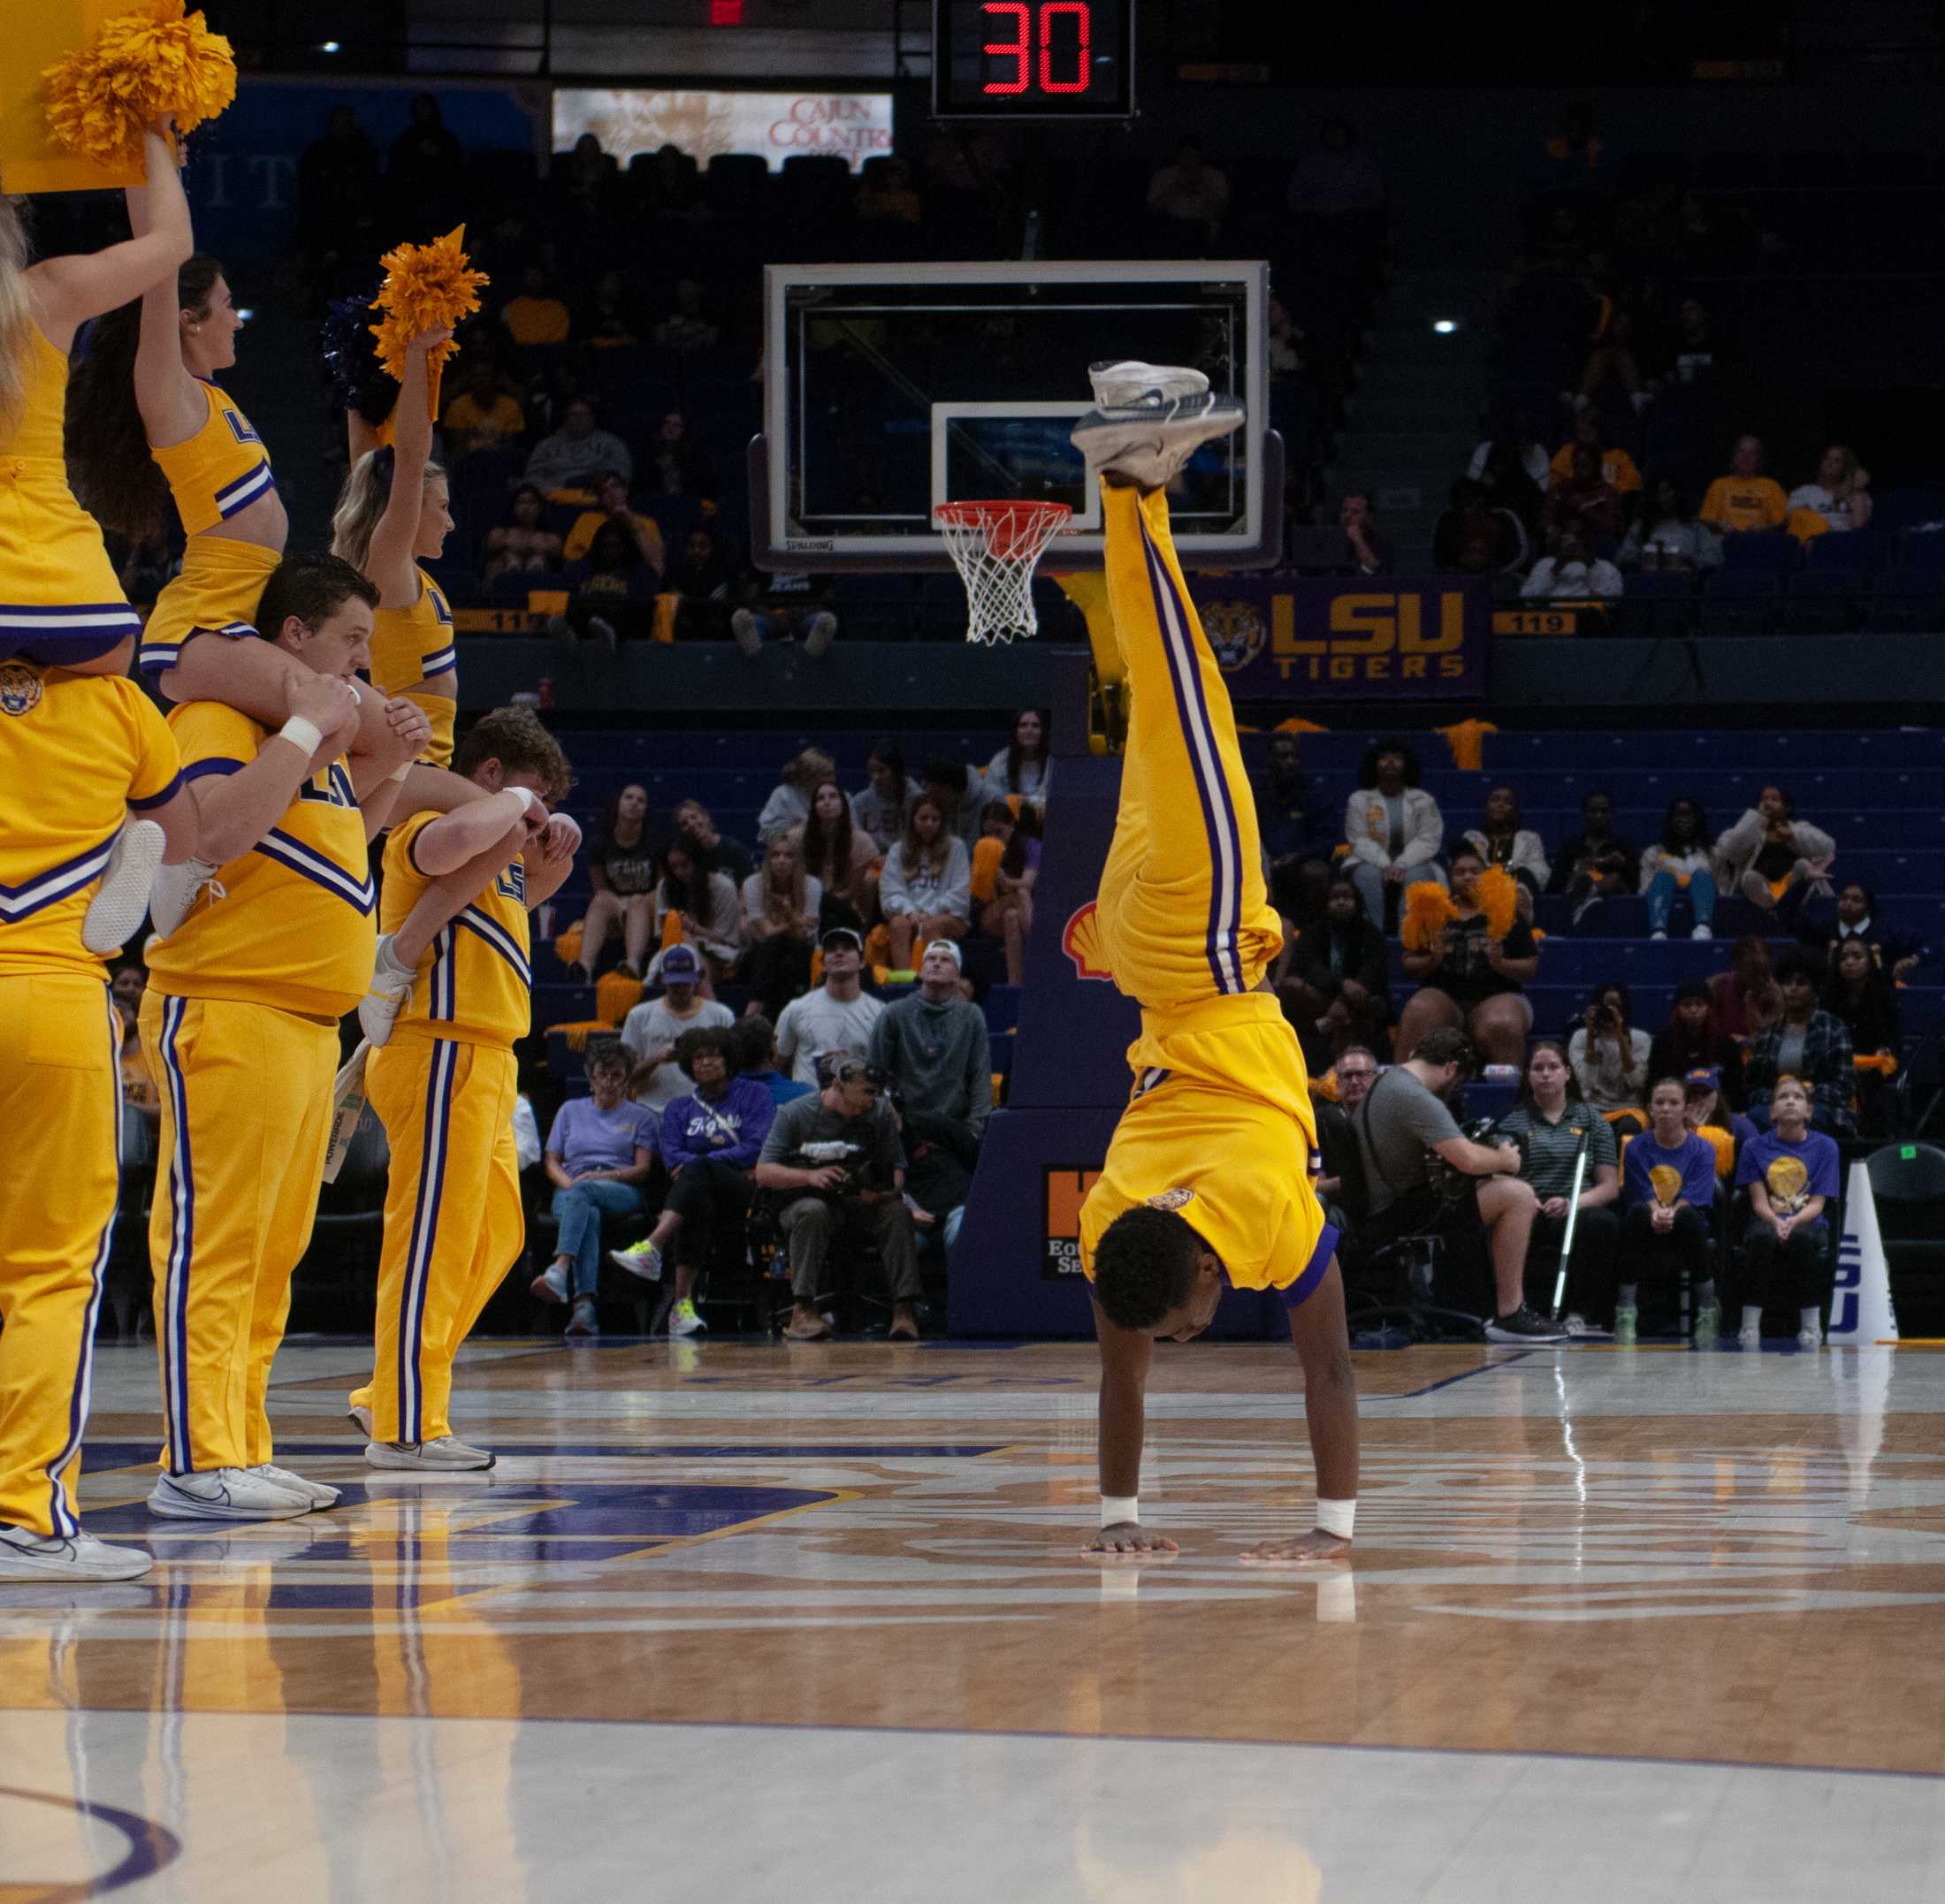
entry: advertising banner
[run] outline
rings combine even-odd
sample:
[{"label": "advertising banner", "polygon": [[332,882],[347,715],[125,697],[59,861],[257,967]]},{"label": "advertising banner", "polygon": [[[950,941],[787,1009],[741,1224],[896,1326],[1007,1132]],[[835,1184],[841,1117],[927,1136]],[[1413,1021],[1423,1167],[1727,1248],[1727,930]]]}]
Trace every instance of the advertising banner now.
[{"label": "advertising banner", "polygon": [[670,144],[692,156],[702,169],[719,153],[761,156],[774,172],[792,156],[839,155],[857,171],[866,159],[892,149],[892,96],[889,92],[747,91],[685,89],[561,88],[553,95],[553,144],[557,150],[570,149],[580,135],[591,131],[624,167],[632,156]]}]

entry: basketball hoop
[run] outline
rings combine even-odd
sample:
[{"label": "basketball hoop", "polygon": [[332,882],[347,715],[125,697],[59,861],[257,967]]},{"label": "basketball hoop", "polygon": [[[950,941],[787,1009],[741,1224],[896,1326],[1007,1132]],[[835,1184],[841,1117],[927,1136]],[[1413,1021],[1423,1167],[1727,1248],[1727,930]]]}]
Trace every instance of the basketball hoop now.
[{"label": "basketball hoop", "polygon": [[968,641],[990,644],[1035,635],[1038,624],[1031,599],[1031,581],[1038,559],[1050,539],[1066,528],[1072,512],[1066,504],[1033,500],[976,500],[940,504],[932,517],[966,586],[969,603]]}]

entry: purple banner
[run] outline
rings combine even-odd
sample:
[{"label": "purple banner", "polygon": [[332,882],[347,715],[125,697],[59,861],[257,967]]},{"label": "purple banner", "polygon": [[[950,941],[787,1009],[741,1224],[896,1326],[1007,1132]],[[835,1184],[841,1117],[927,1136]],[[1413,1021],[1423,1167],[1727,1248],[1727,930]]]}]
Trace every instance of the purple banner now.
[{"label": "purple banner", "polygon": [[1468,578],[1438,578],[1414,583],[1387,578],[1327,579],[1273,573],[1191,575],[1187,578],[1203,627],[1227,678],[1232,697],[1239,702],[1400,699],[1462,699],[1484,696],[1492,607],[1490,583]]}]

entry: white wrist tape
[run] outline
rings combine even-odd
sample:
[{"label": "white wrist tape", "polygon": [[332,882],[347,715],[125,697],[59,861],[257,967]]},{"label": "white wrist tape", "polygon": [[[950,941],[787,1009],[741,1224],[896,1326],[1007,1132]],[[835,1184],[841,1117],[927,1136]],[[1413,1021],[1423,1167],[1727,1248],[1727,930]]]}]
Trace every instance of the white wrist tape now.
[{"label": "white wrist tape", "polygon": [[1117,1497],[1102,1495],[1101,1498],[1101,1527],[1105,1527],[1125,1522],[1133,1523],[1139,1521],[1139,1497]]},{"label": "white wrist tape", "polygon": [[1323,1531],[1347,1541],[1353,1540],[1356,1504],[1356,1500],[1331,1500],[1319,1497],[1315,1524]]},{"label": "white wrist tape", "polygon": [[278,737],[293,743],[308,757],[314,755],[322,744],[323,732],[316,724],[302,717],[292,715],[278,731]]},{"label": "white wrist tape", "polygon": [[517,796],[522,800],[522,816],[538,803],[537,796],[530,789],[521,787],[516,787],[504,789]]},{"label": "white wrist tape", "polygon": [[392,781],[402,783],[407,780],[416,762],[408,762],[396,769],[388,778]]}]

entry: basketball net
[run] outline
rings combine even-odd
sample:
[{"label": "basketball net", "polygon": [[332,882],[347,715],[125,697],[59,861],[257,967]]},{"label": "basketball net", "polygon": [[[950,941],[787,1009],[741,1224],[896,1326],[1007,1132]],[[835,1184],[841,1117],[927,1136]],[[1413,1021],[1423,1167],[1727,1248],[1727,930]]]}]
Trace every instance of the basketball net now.
[{"label": "basketball net", "polygon": [[1067,505],[1048,501],[984,500],[942,504],[933,511],[933,522],[944,540],[967,590],[969,606],[967,640],[988,644],[1034,636],[1038,626],[1031,595],[1031,582],[1039,557],[1051,538],[1067,526],[1072,512]]}]

